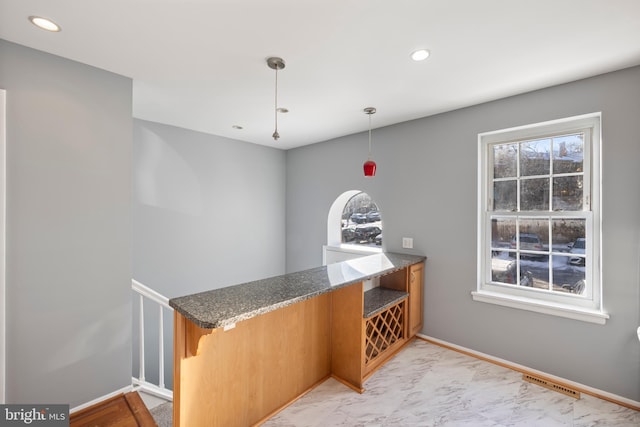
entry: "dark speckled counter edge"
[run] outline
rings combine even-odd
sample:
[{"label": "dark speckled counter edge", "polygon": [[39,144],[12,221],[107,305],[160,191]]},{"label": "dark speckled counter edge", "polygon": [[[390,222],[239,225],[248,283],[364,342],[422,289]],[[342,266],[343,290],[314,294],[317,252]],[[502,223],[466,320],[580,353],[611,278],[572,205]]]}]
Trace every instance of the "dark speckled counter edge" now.
[{"label": "dark speckled counter edge", "polygon": [[[174,298],[169,301],[170,306],[199,327],[205,329],[214,329],[223,327],[279,309],[355,283],[386,275],[424,261],[426,256],[391,253],[381,253],[330,265],[297,272],[180,297]],[[371,264],[374,270],[364,272],[352,267]],[[335,272],[340,273],[336,279]],[[380,268],[375,267],[379,264]]]},{"label": "dark speckled counter edge", "polygon": [[364,292],[364,305],[363,318],[370,318],[403,300],[408,298],[409,294],[406,292],[377,287]]}]

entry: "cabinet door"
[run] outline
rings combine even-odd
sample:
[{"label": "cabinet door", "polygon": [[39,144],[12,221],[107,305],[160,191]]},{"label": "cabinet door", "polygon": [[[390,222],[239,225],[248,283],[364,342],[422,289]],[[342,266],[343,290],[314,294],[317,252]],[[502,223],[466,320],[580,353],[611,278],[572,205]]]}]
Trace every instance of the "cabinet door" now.
[{"label": "cabinet door", "polygon": [[410,267],[409,272],[409,337],[413,337],[417,333],[421,331],[423,326],[423,288],[424,262]]}]

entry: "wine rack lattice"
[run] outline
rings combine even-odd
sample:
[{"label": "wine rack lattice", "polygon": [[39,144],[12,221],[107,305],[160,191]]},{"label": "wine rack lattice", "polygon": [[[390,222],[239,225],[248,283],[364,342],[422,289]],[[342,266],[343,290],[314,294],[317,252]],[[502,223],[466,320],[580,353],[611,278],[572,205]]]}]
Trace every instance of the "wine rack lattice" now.
[{"label": "wine rack lattice", "polygon": [[372,362],[389,347],[396,342],[404,338],[404,305],[404,301],[366,320],[365,353],[365,366]]}]

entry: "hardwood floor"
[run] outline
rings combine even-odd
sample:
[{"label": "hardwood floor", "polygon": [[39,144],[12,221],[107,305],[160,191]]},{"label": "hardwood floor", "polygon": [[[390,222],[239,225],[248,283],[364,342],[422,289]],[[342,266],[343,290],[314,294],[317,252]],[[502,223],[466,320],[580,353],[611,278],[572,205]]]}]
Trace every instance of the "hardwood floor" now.
[{"label": "hardwood floor", "polygon": [[70,420],[70,427],[157,427],[156,423],[137,392],[132,392],[119,395],[93,406],[77,412],[71,415]]}]

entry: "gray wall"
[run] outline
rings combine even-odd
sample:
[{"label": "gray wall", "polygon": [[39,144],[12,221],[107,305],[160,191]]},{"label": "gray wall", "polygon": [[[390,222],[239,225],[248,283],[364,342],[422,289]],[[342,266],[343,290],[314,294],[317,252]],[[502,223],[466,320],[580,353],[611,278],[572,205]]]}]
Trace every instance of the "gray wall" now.
[{"label": "gray wall", "polygon": [[285,153],[280,150],[161,124],[134,119],[134,172],[133,241],[134,278],[169,298],[282,274],[285,268]]},{"label": "gray wall", "polygon": [[[640,141],[637,124],[640,117],[640,67],[629,69],[373,131],[373,156],[378,164],[378,175],[372,179],[362,177],[362,165],[367,155],[367,137],[364,133],[287,151],[287,271],[293,271],[321,265],[321,247],[326,241],[326,219],[329,208],[337,196],[346,190],[359,189],[368,192],[379,205],[384,223],[384,245],[386,250],[408,252],[401,248],[401,237],[414,237],[414,252],[427,255],[424,334],[635,400],[640,402],[640,346],[635,331],[640,323],[640,219],[639,167]],[[476,286],[477,186],[477,133],[577,115],[602,110],[603,184],[603,261],[604,305],[611,318],[604,326],[472,301],[470,293]],[[378,106],[378,115],[385,115],[384,106]]]},{"label": "gray wall", "polygon": [[0,85],[7,93],[7,401],[18,403],[68,403],[73,407],[114,391],[130,384],[131,343],[130,279],[131,275],[131,195],[132,85],[129,79],[21,46],[0,40]]},{"label": "gray wall", "polygon": [[[222,287],[285,273],[285,153],[279,150],[147,121],[134,120],[134,173],[133,250],[134,278],[169,298]],[[145,343],[148,354],[146,376],[152,382],[157,381],[157,313],[148,313],[145,329],[151,334]],[[169,350],[165,355],[165,375],[167,387],[172,387],[171,366],[172,354]],[[171,349],[172,337],[170,324],[166,327],[165,341]],[[134,375],[138,373],[138,360],[134,357]],[[134,351],[139,347],[134,333]],[[138,316],[136,305],[134,315]]]}]

